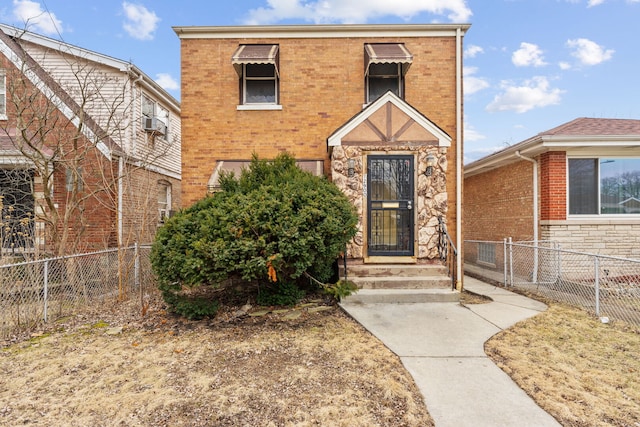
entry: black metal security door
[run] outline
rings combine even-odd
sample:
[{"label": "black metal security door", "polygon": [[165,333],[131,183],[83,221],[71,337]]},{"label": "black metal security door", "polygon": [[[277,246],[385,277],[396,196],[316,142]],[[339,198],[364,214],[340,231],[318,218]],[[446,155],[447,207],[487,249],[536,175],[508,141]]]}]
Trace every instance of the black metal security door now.
[{"label": "black metal security door", "polygon": [[391,156],[373,155],[368,157],[367,187],[368,191],[367,203],[368,207],[368,256],[414,256],[414,216],[413,212],[414,196],[414,156],[403,155]]}]

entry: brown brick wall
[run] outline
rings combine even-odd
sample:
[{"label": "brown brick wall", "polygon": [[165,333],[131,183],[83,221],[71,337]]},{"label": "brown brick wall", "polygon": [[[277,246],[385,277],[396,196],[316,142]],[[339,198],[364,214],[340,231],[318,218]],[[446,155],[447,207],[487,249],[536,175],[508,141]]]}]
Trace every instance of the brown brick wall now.
[{"label": "brown brick wall", "polygon": [[158,199],[160,182],[170,183],[172,189],[171,210],[178,210],[180,206],[180,181],[145,169],[128,167],[123,185],[123,245],[131,245],[136,242],[144,244],[153,242],[156,230],[160,224],[159,217]]},{"label": "brown brick wall", "polygon": [[540,155],[540,211],[540,220],[562,220],[566,219],[567,205],[566,207],[567,193],[567,173],[566,152],[548,152]]},{"label": "brown brick wall", "polygon": [[[299,159],[320,159],[325,161],[325,172],[329,172],[329,159],[326,138],[362,109],[365,98],[364,73],[364,43],[387,42],[403,42],[415,58],[406,76],[405,100],[452,137],[452,146],[448,151],[447,188],[449,200],[448,230],[455,236],[455,176],[456,142],[455,37],[430,37],[366,38],[331,38],[280,39],[181,39],[182,83],[182,206],[189,206],[206,194],[206,185],[217,160],[248,159],[253,151],[262,157],[271,158],[284,149]],[[239,79],[231,63],[231,56],[241,43],[278,43],[280,48],[280,91],[281,111],[237,111],[239,95]]]},{"label": "brown brick wall", "polygon": [[533,164],[527,161],[521,161],[510,165],[466,178],[464,182],[464,193],[463,212],[465,240],[482,240],[497,241],[507,237],[512,237],[516,240],[530,240],[533,236]]}]

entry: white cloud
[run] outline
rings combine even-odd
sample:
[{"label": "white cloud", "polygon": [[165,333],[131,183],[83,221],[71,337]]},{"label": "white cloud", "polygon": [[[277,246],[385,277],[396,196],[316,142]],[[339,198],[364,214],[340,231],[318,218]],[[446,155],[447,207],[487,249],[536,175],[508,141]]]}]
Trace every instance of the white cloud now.
[{"label": "white cloud", "polygon": [[332,22],[349,23],[365,23],[369,19],[386,16],[395,16],[407,19],[421,13],[429,13],[445,16],[453,22],[467,22],[473,13],[467,6],[465,0],[397,0],[393,1],[383,0],[276,0],[267,0],[267,6],[249,10],[245,24],[268,24],[291,19],[299,19],[316,23],[328,23]]},{"label": "white cloud", "polygon": [[143,6],[138,4],[123,2],[122,5],[126,20],[123,24],[123,27],[131,37],[141,40],[149,40],[153,39],[153,34],[156,29],[160,19],[154,12],[150,11]]},{"label": "white cloud", "polygon": [[52,12],[42,10],[40,3],[28,0],[13,0],[13,14],[16,20],[20,21],[24,25],[26,29],[37,32],[41,32],[48,35],[55,35],[63,32],[62,23]]},{"label": "white cloud", "polygon": [[160,86],[166,90],[179,90],[179,84],[170,74],[164,73],[158,73],[155,80]]},{"label": "white cloud", "polygon": [[604,3],[605,0],[589,0],[588,3],[587,7],[591,7],[599,5],[603,3]]},{"label": "white cloud", "polygon": [[489,84],[486,79],[474,76],[477,71],[477,67],[464,67],[463,71],[464,79],[464,91],[465,95],[470,95],[474,93],[478,92],[489,87]]},{"label": "white cloud", "polygon": [[571,54],[579,60],[580,64],[589,66],[596,65],[611,59],[615,51],[611,49],[605,49],[593,41],[583,38],[578,39],[572,39],[567,41],[567,46],[574,50]]},{"label": "white cloud", "polygon": [[465,119],[464,125],[464,129],[463,134],[465,142],[479,141],[482,140],[486,139],[486,136],[482,134],[474,128],[474,126],[469,123]]},{"label": "white cloud", "polygon": [[535,108],[539,108],[560,103],[561,99],[562,90],[550,87],[550,83],[546,77],[538,76],[524,82],[519,86],[515,86],[508,82],[502,82],[502,92],[494,97],[494,100],[485,109],[490,112],[513,111],[519,113],[523,113]]},{"label": "white cloud", "polygon": [[567,70],[571,69],[571,64],[570,64],[567,62],[561,61],[563,62],[559,62],[559,64],[558,64],[561,70]]},{"label": "white cloud", "polygon": [[520,45],[520,49],[516,50],[512,55],[512,60],[513,64],[519,67],[528,66],[540,67],[546,65],[546,62],[544,61],[543,52],[537,45],[531,43],[523,42]]},{"label": "white cloud", "polygon": [[482,47],[475,45],[469,45],[464,51],[464,57],[467,58],[473,58],[475,57],[479,54],[484,53],[484,49]]}]

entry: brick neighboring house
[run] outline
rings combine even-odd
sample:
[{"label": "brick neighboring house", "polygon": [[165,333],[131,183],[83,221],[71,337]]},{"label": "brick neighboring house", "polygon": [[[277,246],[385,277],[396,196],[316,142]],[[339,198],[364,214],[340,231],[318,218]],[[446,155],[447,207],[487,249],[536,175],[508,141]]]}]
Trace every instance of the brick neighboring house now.
[{"label": "brick neighboring house", "polygon": [[27,253],[35,256],[104,249],[120,244],[147,243],[151,241],[158,225],[169,212],[180,207],[180,156],[181,128],[179,103],[148,76],[133,64],[0,23],[0,189],[2,213],[1,253]]},{"label": "brick neighboring house", "polygon": [[[640,132],[640,120],[618,119],[578,118],[466,165],[464,175],[464,224],[466,240],[500,241],[511,236],[515,241],[548,240],[559,242],[563,249],[640,259]],[[467,247],[466,256],[473,256]],[[482,261],[491,263],[490,258]]]},{"label": "brick neighboring house", "polygon": [[438,216],[443,218],[454,241],[459,247],[461,242],[460,213],[462,170],[462,41],[469,24],[435,24],[431,25],[321,25],[206,27],[173,27],[181,42],[182,115],[184,140],[182,145],[183,203],[188,206],[215,190],[220,170],[240,170],[255,152],[260,158],[273,158],[278,152],[287,151],[297,159],[300,166],[319,175],[325,174],[351,199],[359,214],[359,232],[348,248],[349,265],[402,264],[436,264],[438,257]]}]

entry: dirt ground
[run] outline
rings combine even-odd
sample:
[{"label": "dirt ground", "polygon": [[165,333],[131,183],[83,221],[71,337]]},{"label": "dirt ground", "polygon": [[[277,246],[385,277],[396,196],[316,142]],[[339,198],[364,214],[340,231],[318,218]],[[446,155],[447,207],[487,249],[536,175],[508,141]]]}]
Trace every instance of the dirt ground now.
[{"label": "dirt ground", "polygon": [[[412,379],[395,355],[328,300],[310,299],[294,309],[259,315],[263,308],[228,304],[214,320],[187,321],[167,313],[160,301],[153,301],[143,317],[137,305],[118,305],[64,319],[29,337],[3,346],[0,355],[0,425],[85,426],[433,426],[433,422]],[[581,310],[546,301],[550,309],[494,336],[485,346],[485,352],[541,406],[565,426],[640,426],[640,329],[616,321],[605,324]],[[488,300],[465,293],[463,304],[481,304]]]},{"label": "dirt ground", "polygon": [[485,344],[485,351],[508,375],[544,409],[552,415],[564,426],[598,427],[603,426],[640,427],[640,331],[638,327],[618,322],[603,323],[593,316],[579,309],[560,304],[547,302],[550,309],[540,314],[496,335]]},{"label": "dirt ground", "polygon": [[316,300],[294,310],[252,317],[261,308],[229,307],[212,320],[186,321],[165,312],[160,302],[155,302],[142,318],[134,311],[114,306],[110,314],[87,313],[57,323],[57,331],[43,331],[24,341],[4,347],[0,354],[0,425],[81,426],[433,426],[417,387],[396,356],[334,305]]}]

